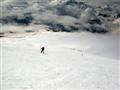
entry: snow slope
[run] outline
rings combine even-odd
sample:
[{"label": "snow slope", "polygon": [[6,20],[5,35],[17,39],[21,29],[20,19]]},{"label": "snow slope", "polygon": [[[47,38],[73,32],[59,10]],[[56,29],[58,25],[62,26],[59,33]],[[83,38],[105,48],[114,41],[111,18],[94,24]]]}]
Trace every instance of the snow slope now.
[{"label": "snow slope", "polygon": [[[77,89],[92,90],[96,89],[101,90],[120,90],[119,75],[119,36],[115,34],[93,34],[85,32],[77,33],[67,33],[61,32],[57,33],[49,32],[45,32],[41,33],[35,34],[31,36],[25,36],[20,38],[18,37],[5,38],[5,37],[0,39],[1,41],[1,63],[2,67],[1,72],[1,90],[26,90],[30,89],[34,90],[41,89],[39,90],[47,89],[51,89],[55,90],[60,89],[69,89],[67,90],[73,89],[73,90]],[[40,49],[42,46],[46,46],[45,54],[40,54]]]}]

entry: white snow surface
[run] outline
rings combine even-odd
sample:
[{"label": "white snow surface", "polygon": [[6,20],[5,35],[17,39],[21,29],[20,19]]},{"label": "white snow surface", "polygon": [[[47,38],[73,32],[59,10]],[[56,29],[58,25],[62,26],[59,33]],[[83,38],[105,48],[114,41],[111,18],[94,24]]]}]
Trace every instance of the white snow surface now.
[{"label": "white snow surface", "polygon": [[[5,37],[0,39],[1,41],[1,90],[50,90],[48,89],[57,90],[111,90],[118,90],[120,89],[119,76],[119,43],[119,36],[120,35],[108,33],[110,34],[94,34],[86,32],[76,33],[54,32],[42,32],[44,33],[40,33],[33,35],[27,35],[24,37],[8,37],[10,38]],[[40,54],[40,48],[45,45],[45,54]]]}]

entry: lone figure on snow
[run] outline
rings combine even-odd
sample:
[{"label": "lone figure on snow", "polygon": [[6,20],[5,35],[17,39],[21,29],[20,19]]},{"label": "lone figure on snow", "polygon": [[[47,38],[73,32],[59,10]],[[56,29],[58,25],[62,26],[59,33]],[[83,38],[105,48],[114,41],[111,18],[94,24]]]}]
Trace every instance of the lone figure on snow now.
[{"label": "lone figure on snow", "polygon": [[44,53],[45,47],[42,47],[41,49],[41,53],[45,54]]}]

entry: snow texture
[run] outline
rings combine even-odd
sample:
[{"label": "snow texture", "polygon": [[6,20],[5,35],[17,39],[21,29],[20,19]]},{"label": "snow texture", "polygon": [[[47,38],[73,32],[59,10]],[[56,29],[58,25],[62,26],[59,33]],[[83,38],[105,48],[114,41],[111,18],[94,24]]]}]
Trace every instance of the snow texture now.
[{"label": "snow texture", "polygon": [[[17,37],[17,35],[13,37],[12,36],[9,38],[5,37],[0,39],[1,41],[1,75],[1,90],[45,90],[43,89],[62,90],[118,90],[120,89],[119,76],[119,43],[119,35],[113,34],[93,34],[85,32],[77,33],[69,33],[61,32],[57,33],[49,32],[42,32],[44,33],[39,33],[31,35],[22,35],[25,37]],[[40,54],[40,48],[45,45],[45,54]]]}]

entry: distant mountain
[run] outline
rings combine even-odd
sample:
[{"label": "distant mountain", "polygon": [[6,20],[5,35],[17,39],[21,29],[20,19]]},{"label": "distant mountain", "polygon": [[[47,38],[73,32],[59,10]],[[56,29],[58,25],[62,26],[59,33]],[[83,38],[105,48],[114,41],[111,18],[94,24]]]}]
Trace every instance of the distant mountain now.
[{"label": "distant mountain", "polygon": [[[111,23],[116,19],[120,18],[120,5],[119,7],[120,1],[118,0],[1,0],[1,3],[0,8],[2,8],[2,10],[0,12],[0,23],[2,24],[23,25],[27,25],[34,24],[41,25],[41,24],[49,26],[49,28],[53,30],[54,31],[65,31],[69,32],[74,31],[85,30],[93,32],[98,32],[102,33],[107,31],[115,24]],[[116,25],[114,26],[118,26],[120,25]]]}]

